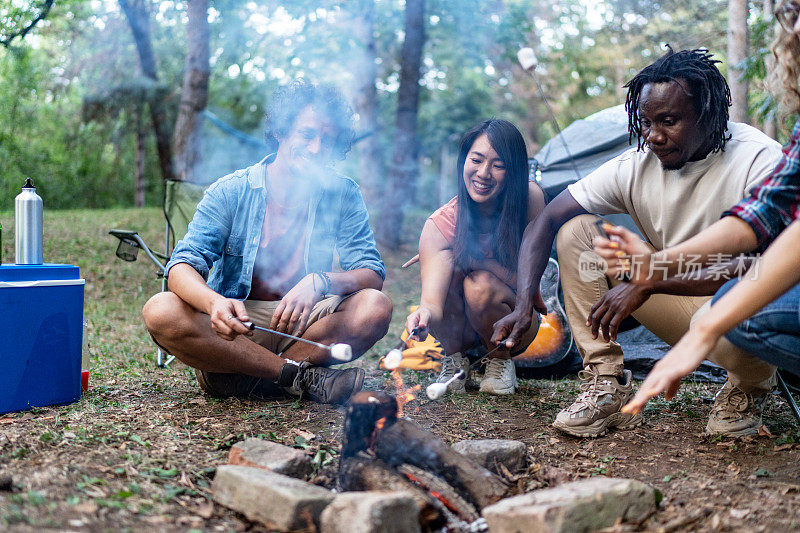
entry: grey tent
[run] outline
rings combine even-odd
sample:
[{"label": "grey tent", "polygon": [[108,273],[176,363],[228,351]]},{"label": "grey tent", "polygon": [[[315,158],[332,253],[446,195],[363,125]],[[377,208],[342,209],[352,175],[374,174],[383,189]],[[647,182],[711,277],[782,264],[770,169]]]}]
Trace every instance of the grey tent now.
[{"label": "grey tent", "polygon": [[569,185],[578,179],[564,144],[566,142],[581,178],[584,177],[601,165],[631,147],[628,142],[628,119],[624,106],[620,104],[600,111],[583,119],[576,120],[562,131],[563,141],[557,135],[547,142],[531,161],[531,171],[550,199],[554,198]]}]

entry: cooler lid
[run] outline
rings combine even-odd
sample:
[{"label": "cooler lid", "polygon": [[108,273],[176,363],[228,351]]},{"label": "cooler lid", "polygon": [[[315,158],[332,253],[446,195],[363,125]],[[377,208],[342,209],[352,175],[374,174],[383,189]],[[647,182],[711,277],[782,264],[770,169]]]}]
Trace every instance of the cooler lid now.
[{"label": "cooler lid", "polygon": [[79,266],[63,264],[46,264],[31,265],[4,264],[0,265],[0,282],[13,282],[28,281],[51,280],[71,280],[80,279]]}]

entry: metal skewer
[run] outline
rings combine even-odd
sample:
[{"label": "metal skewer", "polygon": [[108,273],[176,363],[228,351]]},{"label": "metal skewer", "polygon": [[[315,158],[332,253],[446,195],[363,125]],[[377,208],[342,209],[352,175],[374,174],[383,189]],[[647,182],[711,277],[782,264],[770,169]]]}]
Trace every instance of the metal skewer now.
[{"label": "metal skewer", "polygon": [[350,361],[352,358],[352,347],[348,344],[340,343],[336,343],[329,345],[313,341],[275,330],[258,326],[249,321],[242,324],[250,330],[258,330],[269,333],[274,334],[315,346],[329,351],[334,359],[345,361]]}]

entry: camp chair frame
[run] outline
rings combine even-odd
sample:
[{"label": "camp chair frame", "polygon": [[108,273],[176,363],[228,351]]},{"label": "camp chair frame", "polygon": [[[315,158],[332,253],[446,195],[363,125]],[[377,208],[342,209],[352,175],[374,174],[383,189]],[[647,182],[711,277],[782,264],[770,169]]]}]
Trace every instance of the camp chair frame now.
[{"label": "camp chair frame", "polygon": [[[136,260],[140,249],[144,251],[147,256],[157,268],[155,275],[161,279],[161,291],[168,291],[166,272],[166,267],[176,242],[182,238],[188,230],[188,225],[207,186],[176,180],[165,180],[164,185],[164,193],[162,203],[162,210],[165,219],[164,248],[163,253],[152,250],[136,231],[113,229],[108,232],[119,240],[116,252],[117,257],[124,261],[131,262]],[[165,368],[176,358],[157,347],[156,356],[156,365],[160,368]]]}]

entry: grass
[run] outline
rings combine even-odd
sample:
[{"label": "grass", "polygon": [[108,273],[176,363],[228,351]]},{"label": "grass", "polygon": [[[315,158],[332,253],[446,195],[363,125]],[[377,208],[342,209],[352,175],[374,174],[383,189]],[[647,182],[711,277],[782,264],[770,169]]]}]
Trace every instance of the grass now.
[{"label": "grass", "polygon": [[[0,415],[0,477],[13,476],[14,492],[0,492],[0,530],[70,529],[109,530],[169,529],[242,530],[251,527],[243,518],[216,505],[210,511],[211,485],[216,466],[223,463],[232,444],[244,438],[259,437],[307,450],[321,473],[335,465],[340,444],[342,412],[333,407],[294,401],[266,403],[208,399],[199,392],[192,371],[179,363],[167,369],[155,369],[155,350],[141,320],[141,306],[162,287],[152,264],[143,256],[129,264],[115,258],[116,239],[107,234],[110,229],[135,229],[157,249],[163,238],[163,218],[159,208],[44,211],[45,262],[76,264],[85,280],[85,311],[91,367],[89,391],[75,404]],[[721,448],[722,442],[699,438],[708,408],[703,399],[712,396],[715,386],[690,383],[671,401],[655,400],[646,414],[654,423],[634,432],[595,441],[565,438],[549,427],[553,418],[579,391],[573,379],[560,380],[521,380],[518,393],[508,398],[473,393],[446,397],[442,402],[414,401],[406,408],[411,417],[449,443],[466,438],[515,438],[528,444],[532,470],[555,464],[573,478],[606,475],[638,477],[691,501],[704,476],[730,477],[731,473],[719,474],[731,460],[724,455],[733,453],[743,475],[778,486],[771,494],[764,489],[761,507],[769,508],[776,525],[787,525],[781,507],[766,503],[786,497],[777,494],[797,458],[800,435],[786,410],[770,411],[769,423],[778,438],[771,442],[739,443]],[[411,245],[383,255],[389,274],[384,289],[396,306],[388,335],[355,364],[367,369],[366,389],[391,389],[386,373],[376,369],[377,355],[386,352],[398,339],[409,306],[419,301],[419,268],[401,270],[398,265],[413,254]],[[13,261],[13,213],[0,211],[2,258]],[[693,453],[679,455],[659,467],[658,454],[701,447],[703,461],[695,466]],[[405,372],[406,384],[426,386],[432,377],[426,372]],[[640,454],[656,462],[642,474],[632,458]],[[404,234],[418,234],[423,218],[412,217]],[[530,488],[548,485],[546,476],[530,481]],[[664,522],[673,516],[664,510]]]}]

